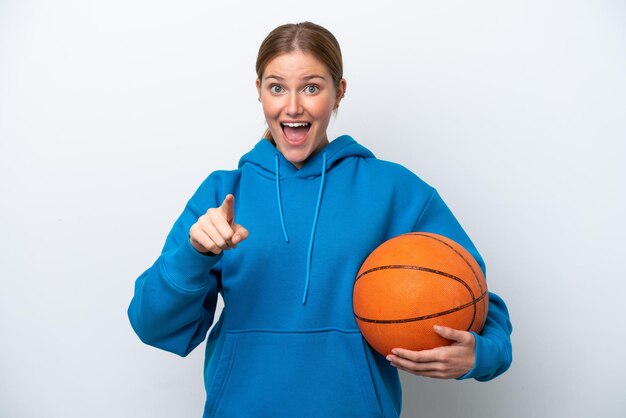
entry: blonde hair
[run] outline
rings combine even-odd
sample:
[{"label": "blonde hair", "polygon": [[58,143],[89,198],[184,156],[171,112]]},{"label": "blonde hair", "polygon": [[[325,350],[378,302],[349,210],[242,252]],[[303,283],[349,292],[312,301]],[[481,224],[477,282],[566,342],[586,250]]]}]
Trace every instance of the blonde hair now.
[{"label": "blonde hair", "polygon": [[[343,62],[339,43],[332,33],[320,25],[308,22],[281,25],[270,32],[260,46],[257,57],[256,66],[257,79],[262,80],[263,73],[268,63],[277,56],[286,53],[297,51],[309,53],[327,66],[333,80],[335,88],[339,90],[341,81],[343,77]],[[265,132],[263,137],[274,143],[272,135],[268,127]]]}]

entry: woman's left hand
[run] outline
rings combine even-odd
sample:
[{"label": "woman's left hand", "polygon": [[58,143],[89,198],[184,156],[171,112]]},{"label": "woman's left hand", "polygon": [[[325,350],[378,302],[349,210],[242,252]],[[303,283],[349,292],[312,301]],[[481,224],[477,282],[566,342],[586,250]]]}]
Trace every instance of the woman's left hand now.
[{"label": "woman's left hand", "polygon": [[415,351],[399,348],[394,348],[386,358],[393,366],[412,374],[441,379],[453,379],[464,375],[473,368],[475,360],[475,336],[471,333],[441,326],[435,326],[435,332],[446,339],[453,341],[452,345],[439,347],[427,350]]}]

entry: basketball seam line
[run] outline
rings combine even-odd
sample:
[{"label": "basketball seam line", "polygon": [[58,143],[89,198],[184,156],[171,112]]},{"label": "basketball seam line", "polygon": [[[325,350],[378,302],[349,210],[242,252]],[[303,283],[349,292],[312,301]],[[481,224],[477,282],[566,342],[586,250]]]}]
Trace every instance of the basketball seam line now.
[{"label": "basketball seam line", "polygon": [[373,268],[366,271],[357,277],[357,281],[363,276],[367,274],[372,273],[376,271],[388,269],[406,269],[422,271],[439,275],[452,279],[462,284],[470,294],[471,298],[475,299],[473,291],[465,281],[458,277],[448,273],[442,271],[420,266],[406,265],[386,265]]},{"label": "basketball seam line", "polygon": [[[441,312],[434,314],[426,315],[418,317],[412,318],[392,320],[380,320],[374,319],[364,318],[354,313],[355,318],[364,322],[382,324],[390,324],[399,323],[414,322],[422,320],[430,319],[442,316],[453,313],[475,304],[483,300],[486,296],[488,292],[484,292],[481,296],[465,304],[446,311]],[[468,329],[472,327],[470,326]]]},{"label": "basketball seam line", "polygon": [[436,237],[421,233],[414,233],[408,233],[405,235],[416,235],[435,240],[446,246],[456,253],[459,257],[460,256],[470,269],[472,272],[481,291],[483,291],[480,281],[473,267],[469,261],[458,251],[453,247],[444,241]]},{"label": "basketball seam line", "polygon": [[[479,288],[480,292],[486,292],[489,290],[483,288],[476,272],[470,262],[460,253],[453,247],[448,243],[430,234],[426,234],[417,232],[411,232],[406,235],[415,235],[424,237],[432,239],[439,242],[452,250],[465,262],[472,272]],[[476,318],[476,307],[474,304],[474,310],[471,323],[468,328],[469,330],[473,325]],[[487,306],[483,306],[483,311],[487,312],[488,308]]]}]

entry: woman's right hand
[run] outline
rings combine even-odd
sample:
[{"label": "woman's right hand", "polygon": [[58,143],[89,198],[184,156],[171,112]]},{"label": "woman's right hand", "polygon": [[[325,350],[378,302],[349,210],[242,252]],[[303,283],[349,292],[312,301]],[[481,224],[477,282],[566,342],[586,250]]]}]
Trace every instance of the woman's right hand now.
[{"label": "woman's right hand", "polygon": [[190,229],[189,238],[192,245],[196,250],[202,253],[210,252],[217,255],[223,251],[232,248],[236,248],[237,244],[244,240],[248,237],[248,230],[242,226],[234,223],[234,195],[228,194],[220,207],[208,209]]}]

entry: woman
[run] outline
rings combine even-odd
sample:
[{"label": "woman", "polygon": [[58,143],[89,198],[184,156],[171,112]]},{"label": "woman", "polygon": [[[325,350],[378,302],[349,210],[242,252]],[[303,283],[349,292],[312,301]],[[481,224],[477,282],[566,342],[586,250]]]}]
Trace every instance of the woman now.
[{"label": "woman", "polygon": [[213,172],[200,186],[173,227],[155,264],[138,278],[129,311],[131,323],[143,342],[185,356],[204,340],[213,320],[218,292],[224,298],[224,309],[207,340],[205,370],[206,399],[204,417],[399,417],[401,408],[401,390],[397,369],[428,377],[489,380],[505,371],[511,362],[510,327],[506,306],[499,297],[491,293],[487,322],[481,335],[439,327],[435,330],[454,344],[418,353],[400,348],[386,358],[373,351],[362,338],[354,320],[351,296],[356,272],[369,253],[386,239],[411,231],[433,232],[449,237],[470,251],[484,270],[482,258],[436,191],[402,166],[380,160],[349,136],[342,136],[329,143],[326,132],[331,115],[336,111],[346,91],[339,45],[331,32],[309,22],[279,26],[261,44],[257,61],[257,89],[268,126],[266,134],[249,153],[242,157],[236,170]]}]

